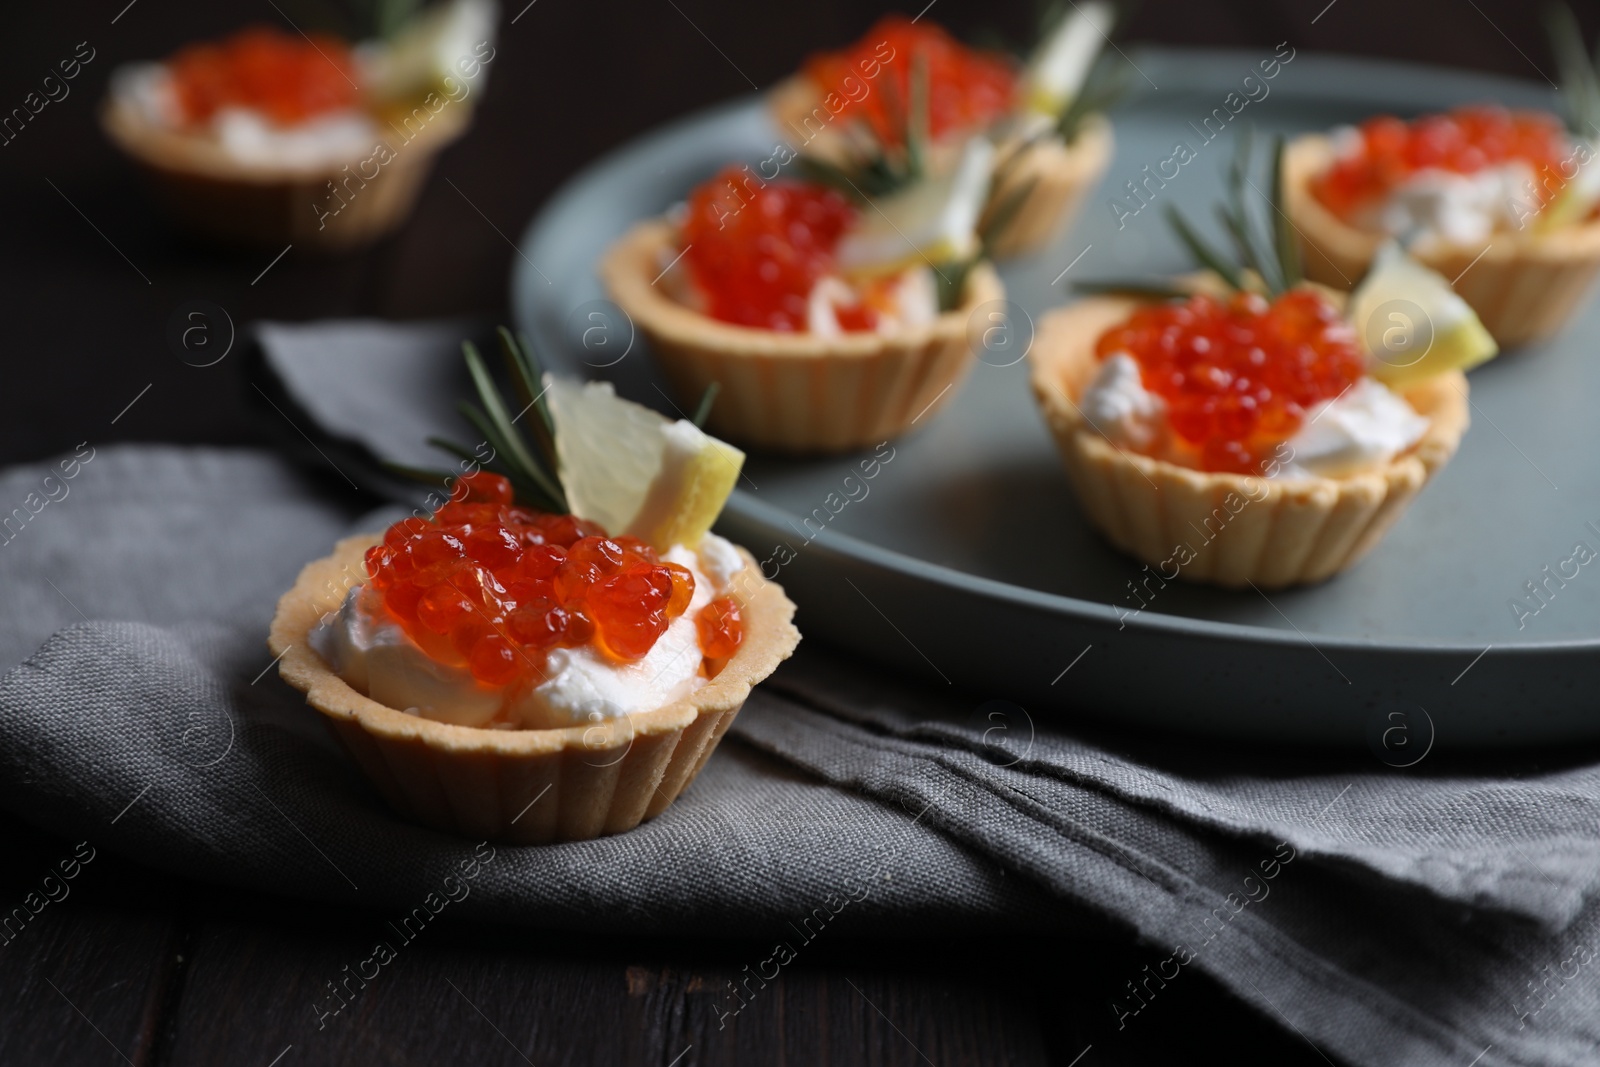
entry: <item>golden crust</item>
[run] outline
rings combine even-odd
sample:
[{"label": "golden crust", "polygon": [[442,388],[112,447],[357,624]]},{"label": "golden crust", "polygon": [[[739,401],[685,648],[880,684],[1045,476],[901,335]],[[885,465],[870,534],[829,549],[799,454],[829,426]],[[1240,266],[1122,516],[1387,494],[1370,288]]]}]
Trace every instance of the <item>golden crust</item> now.
[{"label": "golden crust", "polygon": [[[101,123],[110,139],[146,171],[160,200],[178,221],[192,231],[213,239],[278,247],[287,242],[310,249],[335,250],[363,245],[396,228],[410,213],[438,153],[465,132],[471,121],[471,105],[450,104],[417,126],[411,140],[391,146],[392,156],[371,179],[359,174],[356,165],[371,155],[376,146],[338,166],[323,164],[311,166],[246,164],[230,156],[214,141],[151,124],[133,107],[112,97],[101,109]],[[331,192],[329,182],[341,185],[342,195]]]},{"label": "golden crust", "polygon": [[[308,644],[308,634],[328,612],[337,611],[349,589],[365,582],[364,554],[380,537],[370,534],[340,540],[331,556],[309,563],[278,603],[268,642],[285,682],[304,692],[392,806],[428,825],[465,834],[523,842],[581,839],[626,830],[664,809],[697,773],[754,686],[769,675],[795,649],[800,637],[791,620],[795,609],[779,586],[763,579],[753,559],[741,549],[750,579],[733,594],[744,610],[746,637],[737,652],[705,686],[678,702],[618,720],[559,729],[503,730],[458,726],[408,714],[370,699],[347,684]],[[518,816],[544,785],[555,791],[525,822]]]},{"label": "golden crust", "polygon": [[[1179,577],[1228,586],[1274,588],[1323,580],[1355,562],[1377,541],[1426,482],[1452,457],[1469,422],[1466,378],[1452,371],[1417,384],[1400,394],[1430,425],[1418,445],[1381,467],[1342,478],[1273,479],[1195,470],[1118,448],[1089,424],[1076,404],[1096,371],[1095,343],[1104,331],[1124,319],[1139,302],[1129,297],[1093,297],[1058,310],[1043,318],[1031,355],[1031,384],[1046,422],[1056,440],[1070,478],[1091,520],[1115,545],[1157,568],[1177,564]],[[1193,559],[1177,563],[1179,546],[1187,546]]]},{"label": "golden crust", "polygon": [[1007,159],[1008,149],[1003,146],[981,228],[987,225],[1000,206],[1031,182],[1032,187],[1011,222],[991,245],[995,258],[1007,258],[1032,254],[1051,244],[1076,215],[1085,197],[1101,180],[1114,154],[1114,140],[1111,123],[1102,115],[1089,116],[1073,143],[1066,146],[1053,137],[1023,149],[1014,161]]},{"label": "golden crust", "polygon": [[693,405],[712,381],[721,387],[707,427],[716,435],[741,443],[787,452],[841,451],[875,444],[897,435],[949,397],[974,360],[968,333],[969,318],[979,306],[1005,296],[997,275],[988,264],[980,264],[971,272],[962,306],[927,325],[888,335],[861,332],[826,338],[806,333],[782,333],[719,322],[684,305],[654,283],[676,238],[673,226],[657,219],[636,225],[607,252],[599,270],[611,296],[646,335],[681,403]]},{"label": "golden crust", "polygon": [[[1600,267],[1600,218],[1546,231],[1496,233],[1486,248],[1421,243],[1409,250],[1417,260],[1454,282],[1453,287],[1473,308],[1492,335],[1504,348],[1540,340],[1558,332],[1589,296]],[[1286,149],[1284,172],[1287,211],[1299,232],[1307,276],[1326,285],[1349,289],[1364,275],[1384,236],[1351,226],[1332,213],[1311,192],[1309,183],[1331,165],[1334,151],[1327,136],[1307,135],[1294,139]]]}]

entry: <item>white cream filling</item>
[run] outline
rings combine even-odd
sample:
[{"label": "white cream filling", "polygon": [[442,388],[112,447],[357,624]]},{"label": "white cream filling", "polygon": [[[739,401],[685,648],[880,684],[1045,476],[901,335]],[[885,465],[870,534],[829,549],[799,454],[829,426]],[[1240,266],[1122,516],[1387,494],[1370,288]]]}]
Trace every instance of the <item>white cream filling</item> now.
[{"label": "white cream filling", "polygon": [[[1355,220],[1359,225],[1393,235],[1408,244],[1421,239],[1460,245],[1482,244],[1497,230],[1516,230],[1525,220],[1526,209],[1516,206],[1527,199],[1526,185],[1535,179],[1534,169],[1523,161],[1512,161],[1468,174],[1433,168],[1417,171],[1395,187],[1382,201],[1366,209]],[[1364,150],[1360,132],[1345,126],[1335,131],[1331,138],[1335,154],[1343,156]]]},{"label": "white cream filling", "polygon": [[382,704],[439,721],[475,727],[554,728],[612,719],[652,710],[682,698],[705,684],[695,614],[713,599],[726,593],[745,562],[728,541],[708,532],[696,551],[678,545],[661,557],[689,568],[695,577],[695,591],[688,609],[673,622],[641,660],[618,663],[591,646],[549,652],[544,681],[534,687],[488,687],[476,681],[465,667],[442,664],[428,656],[384,610],[378,592],[365,584],[352,590],[337,613],[330,614],[309,634],[309,644],[348,684]]},{"label": "white cream filling", "polygon": [[250,109],[228,108],[218,112],[212,121],[212,132],[223,149],[236,160],[246,164],[303,167],[339,164],[361,158],[372,151],[378,140],[378,130],[371,118],[361,111],[349,109],[318,115],[292,126],[277,126],[260,113]]},{"label": "white cream filling", "polygon": [[[1428,421],[1379,381],[1365,376],[1339,397],[1325,402],[1308,413],[1305,423],[1280,452],[1285,459],[1263,470],[1263,476],[1278,478],[1343,477],[1387,462],[1419,441],[1428,426]],[[1168,433],[1166,401],[1144,388],[1137,361],[1127,353],[1113,353],[1103,363],[1078,404],[1088,422],[1114,444],[1191,468],[1198,466],[1194,450]]]},{"label": "white cream filling", "polygon": [[[923,266],[905,270],[887,288],[887,306],[877,306],[878,318],[875,332],[885,335],[932,323],[939,315],[937,284],[929,267]],[[826,275],[815,283],[807,299],[807,329],[820,337],[839,337],[845,332],[839,322],[839,310],[860,307],[862,300],[858,290],[839,276]]]},{"label": "white cream filling", "polygon": [[[214,140],[224,152],[240,163],[259,166],[312,167],[350,162],[370,154],[378,139],[378,129],[371,117],[361,110],[345,109],[318,115],[291,126],[278,125],[254,109],[228,108],[220,110],[207,125],[191,133]],[[183,130],[185,125],[168,69],[160,63],[136,63],[117,68],[111,79],[112,96],[152,125],[173,130]]]},{"label": "white cream filling", "polygon": [[1287,443],[1294,457],[1277,476],[1284,477],[1340,477],[1384,464],[1419,441],[1430,424],[1404,400],[1374,378],[1364,377],[1351,386],[1341,397],[1325,402],[1309,412],[1303,426]]},{"label": "white cream filling", "polygon": [[1139,364],[1130,354],[1119,352],[1105,358],[1080,403],[1080,409],[1091,426],[1116,443],[1143,452],[1149,451],[1165,435],[1166,405],[1163,397],[1144,389]]}]

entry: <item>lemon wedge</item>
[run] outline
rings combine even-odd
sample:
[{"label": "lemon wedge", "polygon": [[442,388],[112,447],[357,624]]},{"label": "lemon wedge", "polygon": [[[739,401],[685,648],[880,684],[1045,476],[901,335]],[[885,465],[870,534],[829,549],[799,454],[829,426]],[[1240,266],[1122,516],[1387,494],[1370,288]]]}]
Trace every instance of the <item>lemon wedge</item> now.
[{"label": "lemon wedge", "polygon": [[1469,305],[1454,292],[1443,277],[1407,256],[1396,242],[1390,241],[1381,246],[1365,278],[1350,296],[1349,318],[1361,335],[1371,356],[1371,375],[1390,386],[1403,386],[1451,370],[1468,370],[1497,355],[1498,346]]},{"label": "lemon wedge", "polygon": [[1590,144],[1586,146],[1590,154],[1586,159],[1586,163],[1571,180],[1566,183],[1545,210],[1539,214],[1536,225],[1539,230],[1546,231],[1565,227],[1576,223],[1587,217],[1600,200],[1600,166],[1590,165],[1594,160],[1595,154],[1600,153],[1600,145]]},{"label": "lemon wedge", "polygon": [[1115,23],[1115,10],[1111,2],[1096,1],[1077,5],[1036,48],[1024,73],[1025,97],[1028,108],[1036,113],[1053,118],[1062,112],[1081,88],[1094,61]]},{"label": "lemon wedge", "polygon": [[477,50],[494,39],[497,10],[494,0],[449,0],[429,8],[409,21],[385,41],[365,44],[361,51],[365,80],[377,98],[394,101],[420,98],[431,90],[447,90],[454,85],[458,94],[460,83],[471,83],[482,70],[483,55]]},{"label": "lemon wedge", "polygon": [[985,137],[975,137],[965,144],[957,165],[947,173],[923,179],[898,192],[875,201],[861,210],[858,224],[840,242],[837,253],[839,267],[847,274],[858,276],[880,276],[898,273],[911,266],[959,261],[970,256],[979,246],[975,229],[987,196],[994,148]]},{"label": "lemon wedge", "polygon": [[544,383],[554,426],[554,443],[567,502],[574,515],[600,524],[613,534],[637,536],[661,551],[680,543],[694,548],[718,517],[739,476],[745,457],[741,451],[708,435],[686,420],[672,420],[643,406],[617,397],[610,382],[579,383],[546,375]]}]

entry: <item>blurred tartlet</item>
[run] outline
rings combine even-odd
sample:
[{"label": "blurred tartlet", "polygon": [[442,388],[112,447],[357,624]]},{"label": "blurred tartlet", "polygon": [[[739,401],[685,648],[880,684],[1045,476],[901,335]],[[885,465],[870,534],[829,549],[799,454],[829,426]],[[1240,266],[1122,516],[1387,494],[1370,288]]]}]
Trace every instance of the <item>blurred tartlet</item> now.
[{"label": "blurred tartlet", "polygon": [[1586,53],[1579,24],[1568,8],[1554,4],[1544,12],[1552,49],[1558,62],[1567,122],[1547,111],[1476,105],[1406,121],[1386,115],[1322,136],[1299,137],[1291,146],[1286,164],[1287,208],[1305,245],[1307,274],[1326,284],[1347,286],[1366,269],[1386,238],[1400,239],[1414,258],[1446,277],[1503,347],[1536,342],[1559,333],[1586,302],[1600,273],[1600,53]]},{"label": "blurred tartlet", "polygon": [[116,70],[100,118],[109,137],[145,171],[159,200],[179,225],[200,236],[229,243],[279,247],[288,242],[309,249],[336,250],[364,245],[397,228],[408,216],[439,151],[466,131],[492,59],[496,9],[493,0],[448,0],[419,14],[388,38],[353,44],[331,36],[293,34],[263,26],[248,28],[220,41],[188,45],[164,61],[126,65]]},{"label": "blurred tartlet", "polygon": [[1539,341],[1558,332],[1585,301],[1600,270],[1600,181],[1594,145],[1567,137],[1554,115],[1472,106],[1405,122],[1391,117],[1370,118],[1360,129],[1296,138],[1286,160],[1287,210],[1303,237],[1307,274],[1324,285],[1345,286],[1364,273],[1381,245],[1393,237],[1404,238],[1411,256],[1449,279],[1503,346]]},{"label": "blurred tartlet", "polygon": [[1113,5],[1097,1],[1079,5],[1046,29],[1025,66],[1003,54],[967,48],[931,20],[888,14],[849,47],[808,57],[800,71],[771,91],[769,107],[776,123],[806,157],[842,167],[882,146],[900,147],[906,126],[919,123],[926,138],[925,165],[934,174],[954,166],[971,137],[986,136],[998,146],[984,217],[996,259],[1029,254],[1052,242],[1075,214],[1086,193],[1100,180],[1114,151],[1110,124],[1102,112],[1123,90],[1120,81],[1094,66],[1116,20]]}]

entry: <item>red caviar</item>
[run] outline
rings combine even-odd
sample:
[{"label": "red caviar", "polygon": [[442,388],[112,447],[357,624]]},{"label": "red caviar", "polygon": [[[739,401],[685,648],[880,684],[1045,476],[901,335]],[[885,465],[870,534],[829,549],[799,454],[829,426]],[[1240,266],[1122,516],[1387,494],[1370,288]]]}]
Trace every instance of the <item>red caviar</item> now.
[{"label": "red caviar", "polygon": [[1340,158],[1312,182],[1312,192],[1328,209],[1348,220],[1420,170],[1438,169],[1465,174],[1519,160],[1528,164],[1538,178],[1559,170],[1572,149],[1560,119],[1549,113],[1481,105],[1462,107],[1447,113],[1425,116],[1409,122],[1390,116],[1371,117],[1358,128],[1362,144],[1357,152]]},{"label": "red caviar", "polygon": [[1180,441],[1198,450],[1202,470],[1261,474],[1264,460],[1300,428],[1308,411],[1321,401],[1335,399],[1365,374],[1366,360],[1355,332],[1329,300],[1311,289],[1295,289],[1270,302],[1256,294],[1239,293],[1225,299],[1200,295],[1181,303],[1146,304],[1100,337],[1095,348],[1099,359],[1126,352],[1140,364],[1143,387],[1165,399],[1170,427]]},{"label": "red caviar", "polygon": [[[731,165],[692,192],[682,233],[684,260],[711,317],[735,324],[778,331],[799,332],[807,329],[807,299],[816,281],[833,270],[838,242],[857,217],[857,210],[837,192],[819,184],[795,181],[764,182],[746,169]],[[855,315],[840,315],[844,329],[871,329],[877,317],[863,304]]]},{"label": "red caviar", "polygon": [[258,110],[280,125],[291,125],[327,112],[350,107],[358,100],[353,56],[343,41],[323,35],[295,36],[267,26],[250,27],[220,41],[194,44],[183,48],[166,62],[182,112],[189,123],[204,123],[222,109],[234,107]]},{"label": "red caviar", "polygon": [[737,602],[731,598],[723,597],[708,603],[697,615],[696,622],[704,655],[711,659],[725,659],[733,655],[743,641],[743,626],[741,610]]},{"label": "red caviar", "polygon": [[[610,538],[597,525],[565,515],[553,515],[514,505],[511,483],[499,475],[481,472],[461,477],[462,497],[442,507],[430,521],[412,517],[390,526],[381,542],[365,554],[370,583],[383,594],[385,608],[429,655],[444,663],[467,666],[478,681],[491,686],[542,682],[548,650],[593,644],[617,660],[636,660],[647,654],[672,620],[686,612],[695,588],[693,575],[685,566],[661,562],[649,544],[631,537]],[[743,637],[736,603],[707,638],[704,612],[697,620],[707,650],[714,639],[719,659]]]},{"label": "red caviar", "polygon": [[919,56],[927,71],[928,132],[934,138],[985,127],[1012,109],[1017,89],[1017,75],[1006,56],[969,49],[931,21],[916,22],[896,12],[883,17],[855,43],[843,49],[813,55],[804,62],[803,72],[822,91],[824,108],[841,119],[859,118],[867,123],[882,144],[901,145],[914,58]]}]

